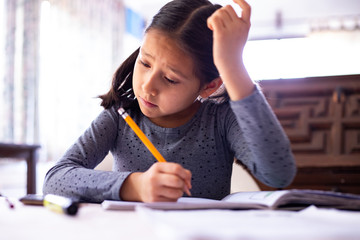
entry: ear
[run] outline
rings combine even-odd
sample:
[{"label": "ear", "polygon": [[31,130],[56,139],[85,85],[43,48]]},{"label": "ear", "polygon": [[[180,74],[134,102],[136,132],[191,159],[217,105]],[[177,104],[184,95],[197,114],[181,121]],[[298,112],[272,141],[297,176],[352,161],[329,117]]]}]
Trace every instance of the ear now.
[{"label": "ear", "polygon": [[208,97],[216,91],[222,84],[222,79],[219,77],[213,80],[209,83],[204,86],[202,92],[201,90],[200,95],[202,98],[206,98]]}]

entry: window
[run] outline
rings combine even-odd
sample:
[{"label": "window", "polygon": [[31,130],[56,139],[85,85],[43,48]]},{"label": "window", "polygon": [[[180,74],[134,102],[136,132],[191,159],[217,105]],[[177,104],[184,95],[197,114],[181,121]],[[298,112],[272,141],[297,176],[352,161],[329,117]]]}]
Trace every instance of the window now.
[{"label": "window", "polygon": [[250,75],[255,80],[290,78],[297,78],[315,76],[348,75],[349,74],[360,74],[359,61],[360,63],[360,31],[339,31],[337,32],[322,32],[314,33],[305,38],[298,38],[274,40],[249,41],[245,47],[244,56],[245,64]]}]

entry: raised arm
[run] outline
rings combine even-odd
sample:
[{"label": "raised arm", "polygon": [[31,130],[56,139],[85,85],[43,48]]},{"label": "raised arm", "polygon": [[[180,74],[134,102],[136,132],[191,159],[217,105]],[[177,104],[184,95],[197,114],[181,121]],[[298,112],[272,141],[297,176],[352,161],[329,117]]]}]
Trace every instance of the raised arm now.
[{"label": "raised arm", "polygon": [[214,62],[220,74],[222,80],[232,101],[236,101],[244,98],[250,95],[254,89],[254,84],[246,70],[243,61],[243,50],[248,37],[250,26],[251,7],[243,0],[233,0],[242,8],[242,14],[240,18],[231,5],[228,5],[217,10],[213,15],[208,18],[208,26],[213,32],[214,43],[213,46]]}]

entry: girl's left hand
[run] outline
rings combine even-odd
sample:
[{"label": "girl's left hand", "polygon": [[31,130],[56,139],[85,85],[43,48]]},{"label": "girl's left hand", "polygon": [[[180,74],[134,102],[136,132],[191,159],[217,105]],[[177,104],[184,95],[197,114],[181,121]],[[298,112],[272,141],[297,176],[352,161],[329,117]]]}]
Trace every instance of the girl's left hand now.
[{"label": "girl's left hand", "polygon": [[[228,85],[239,84],[239,79],[241,79],[242,83],[251,88],[250,92],[253,91],[254,86],[244,67],[242,56],[244,47],[248,37],[250,26],[251,6],[243,0],[233,0],[242,8],[242,14],[240,18],[231,5],[228,5],[217,10],[208,18],[207,23],[208,27],[213,31],[213,48],[214,62],[226,86]],[[235,92],[233,96],[238,99],[240,95],[248,95],[249,92],[243,92],[238,94]],[[229,88],[227,87],[230,97],[232,98]]]},{"label": "girl's left hand", "polygon": [[209,17],[207,22],[209,28],[213,31],[214,45],[213,47],[215,64],[220,71],[223,65],[227,65],[233,63],[235,64],[243,60],[239,59],[242,55],[243,49],[247,40],[250,27],[250,23],[251,7],[243,0],[233,0],[242,8],[242,16],[238,17],[237,13],[235,11],[232,6],[228,5],[217,10],[213,15]]}]

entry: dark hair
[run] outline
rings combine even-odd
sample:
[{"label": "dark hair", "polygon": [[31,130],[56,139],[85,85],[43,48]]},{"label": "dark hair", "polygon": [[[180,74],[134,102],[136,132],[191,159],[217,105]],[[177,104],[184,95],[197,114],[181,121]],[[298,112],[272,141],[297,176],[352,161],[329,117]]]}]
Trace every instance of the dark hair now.
[{"label": "dark hair", "polygon": [[[210,82],[219,76],[218,71],[213,61],[213,41],[212,32],[207,26],[207,20],[221,5],[213,4],[207,0],[173,0],[161,8],[145,31],[146,33],[152,29],[158,30],[175,40],[182,49],[192,57],[195,67],[195,74],[200,80],[202,85]],[[128,57],[116,71],[113,77],[112,84],[110,91],[106,94],[99,96],[102,100],[101,106],[107,109],[111,107],[115,104],[127,108],[134,104],[135,97],[132,88],[132,75],[136,59],[139,53],[138,49]],[[221,95],[213,97],[215,98],[221,97],[225,101],[229,99],[226,91]]]}]

